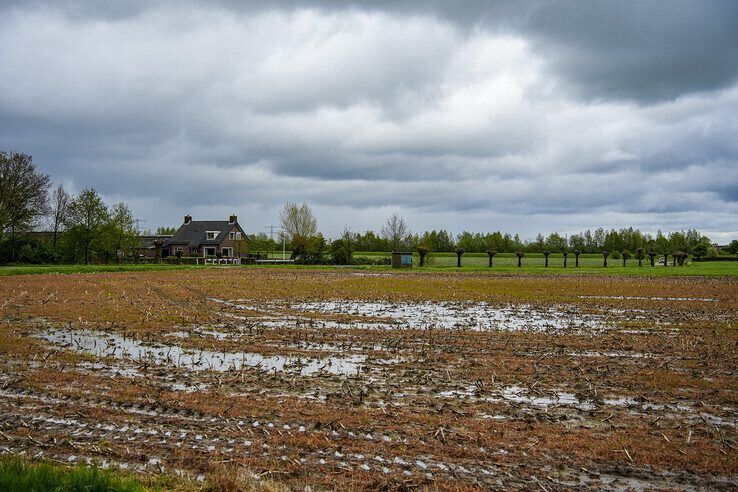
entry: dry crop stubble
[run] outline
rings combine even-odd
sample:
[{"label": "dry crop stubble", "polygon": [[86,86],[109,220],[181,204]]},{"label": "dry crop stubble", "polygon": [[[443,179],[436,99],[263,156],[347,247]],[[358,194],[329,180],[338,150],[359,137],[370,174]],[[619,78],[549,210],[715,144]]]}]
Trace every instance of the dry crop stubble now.
[{"label": "dry crop stubble", "polygon": [[[375,488],[380,487],[431,486],[443,488],[542,487],[552,490],[564,487],[734,487],[738,468],[736,422],[736,364],[738,283],[732,279],[672,277],[496,276],[433,273],[368,276],[352,271],[230,269],[9,277],[0,282],[1,421],[4,452],[26,453],[66,462],[97,461],[148,472],[184,472],[194,477],[231,467],[292,486]],[[121,340],[133,341],[149,351],[131,351]],[[188,365],[170,356],[175,349],[186,355]],[[338,365],[347,360],[355,362],[347,372]],[[255,355],[269,363],[246,364]]]}]

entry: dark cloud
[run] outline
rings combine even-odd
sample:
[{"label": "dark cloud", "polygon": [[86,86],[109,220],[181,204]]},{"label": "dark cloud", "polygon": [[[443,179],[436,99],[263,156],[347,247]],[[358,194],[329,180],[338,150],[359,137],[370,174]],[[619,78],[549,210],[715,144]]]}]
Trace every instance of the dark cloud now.
[{"label": "dark cloud", "polygon": [[138,216],[149,218],[149,225],[176,223],[185,210],[218,216],[243,209],[256,228],[273,222],[284,200],[310,201],[329,235],[350,223],[355,229],[378,228],[385,215],[399,210],[417,227],[505,229],[531,236],[538,230],[575,230],[591,226],[700,227],[725,236],[736,233],[738,165],[737,4],[730,2],[410,2],[213,2],[32,2],[0,2],[0,66],[11,67],[0,79],[0,147],[29,152],[44,170],[73,187],[94,186],[111,199],[131,201]]}]

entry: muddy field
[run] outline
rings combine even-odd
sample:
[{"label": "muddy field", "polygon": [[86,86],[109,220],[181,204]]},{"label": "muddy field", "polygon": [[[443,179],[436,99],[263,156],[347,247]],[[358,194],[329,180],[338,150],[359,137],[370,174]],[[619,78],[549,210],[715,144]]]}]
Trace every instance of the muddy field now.
[{"label": "muddy field", "polygon": [[182,474],[196,479],[235,468],[256,479],[278,481],[292,488],[353,488],[358,489],[432,487],[458,489],[521,488],[547,491],[572,488],[613,489],[738,489],[738,307],[738,281],[729,279],[472,275],[264,269],[215,270],[8,277],[0,279],[0,453],[19,453],[66,463],[91,463],[146,472]]}]

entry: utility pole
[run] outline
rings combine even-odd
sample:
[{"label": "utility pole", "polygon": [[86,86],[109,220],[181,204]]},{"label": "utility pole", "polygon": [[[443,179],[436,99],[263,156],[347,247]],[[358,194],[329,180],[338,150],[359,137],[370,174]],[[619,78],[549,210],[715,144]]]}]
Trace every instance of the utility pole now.
[{"label": "utility pole", "polygon": [[140,219],[136,218],[134,220],[136,224],[136,229],[139,233],[141,232],[140,228],[140,224],[141,222],[145,222],[148,220],[144,219]]}]

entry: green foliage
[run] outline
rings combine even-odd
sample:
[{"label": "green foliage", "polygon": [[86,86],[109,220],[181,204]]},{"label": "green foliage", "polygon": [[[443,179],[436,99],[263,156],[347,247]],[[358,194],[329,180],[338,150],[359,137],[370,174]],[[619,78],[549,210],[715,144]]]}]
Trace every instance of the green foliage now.
[{"label": "green foliage", "polygon": [[32,229],[38,219],[48,212],[48,190],[50,183],[48,175],[38,172],[30,155],[12,152],[8,153],[0,151],[0,239],[7,234],[11,241],[10,245],[11,261],[16,261],[16,240],[18,236]]},{"label": "green foliage", "polygon": [[147,489],[133,478],[114,475],[112,472],[100,470],[99,468],[81,466],[70,468],[55,466],[48,463],[30,463],[18,458],[5,458],[0,461],[0,490],[9,491],[19,491],[94,492],[134,492],[143,491]]},{"label": "green foliage", "polygon": [[0,151],[0,235],[9,229],[19,232],[27,231],[37,219],[46,213],[48,205],[48,190],[50,183],[48,175],[38,172],[31,156],[26,154]]},{"label": "green foliage", "polygon": [[309,237],[305,237],[298,235],[293,238],[292,249],[292,254],[291,258],[302,264],[323,264],[325,260],[326,242],[322,234],[319,233],[315,236]]},{"label": "green foliage", "polygon": [[[135,221],[131,210],[126,204],[121,202],[114,205],[109,218],[106,228],[105,247],[117,262],[121,259],[138,253],[139,239],[139,234],[135,227]],[[157,254],[160,256],[160,249]]]},{"label": "green foliage", "polygon": [[75,258],[81,255],[87,265],[96,255],[106,260],[109,252],[105,247],[105,236],[110,220],[110,215],[108,209],[97,192],[92,187],[82,191],[78,197],[73,200],[69,207],[66,225],[67,229],[65,235]]},{"label": "green foliage", "polygon": [[354,241],[355,236],[349,229],[345,229],[341,237],[331,243],[331,256],[334,264],[343,265],[348,265],[353,263]]},{"label": "green foliage", "polygon": [[[56,258],[51,245],[47,242],[33,237],[29,235],[25,235],[14,239],[7,237],[0,241],[0,263],[9,263],[14,261],[19,263],[30,264],[34,264],[51,263],[55,262]],[[15,249],[15,258],[13,258],[13,249]]]},{"label": "green foliage", "polygon": [[248,236],[249,241],[248,245],[249,253],[261,256],[266,256],[275,251],[278,246],[277,242],[271,238],[268,234],[263,232]]},{"label": "green foliage", "polygon": [[691,253],[694,257],[699,258],[705,257],[708,253],[709,247],[709,245],[705,243],[699,243],[692,248]]},{"label": "green foliage", "polygon": [[733,254],[738,254],[738,239],[735,239],[730,242],[727,248],[727,251]]}]

